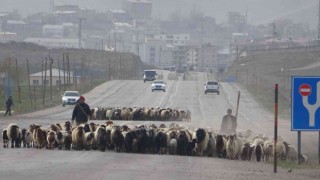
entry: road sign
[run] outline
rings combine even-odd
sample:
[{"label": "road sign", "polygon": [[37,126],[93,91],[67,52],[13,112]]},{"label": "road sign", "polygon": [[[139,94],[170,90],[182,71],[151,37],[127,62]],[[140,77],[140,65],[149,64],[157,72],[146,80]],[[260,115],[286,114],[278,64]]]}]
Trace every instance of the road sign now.
[{"label": "road sign", "polygon": [[292,90],[291,123],[291,129],[294,131],[320,131],[320,77],[293,76],[291,82],[292,82],[291,86]]},{"label": "road sign", "polygon": [[311,92],[311,86],[308,84],[302,84],[299,88],[299,93],[303,96],[309,96]]}]

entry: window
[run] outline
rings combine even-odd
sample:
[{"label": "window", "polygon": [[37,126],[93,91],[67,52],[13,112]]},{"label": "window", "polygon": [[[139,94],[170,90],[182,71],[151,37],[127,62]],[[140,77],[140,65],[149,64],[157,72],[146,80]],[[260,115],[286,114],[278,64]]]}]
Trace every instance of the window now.
[{"label": "window", "polygon": [[49,80],[43,80],[43,84],[49,84]]},{"label": "window", "polygon": [[37,80],[33,80],[32,84],[34,85],[38,85],[39,83],[39,81]]},{"label": "window", "polygon": [[56,85],[60,85],[61,84],[61,80],[56,80]]}]

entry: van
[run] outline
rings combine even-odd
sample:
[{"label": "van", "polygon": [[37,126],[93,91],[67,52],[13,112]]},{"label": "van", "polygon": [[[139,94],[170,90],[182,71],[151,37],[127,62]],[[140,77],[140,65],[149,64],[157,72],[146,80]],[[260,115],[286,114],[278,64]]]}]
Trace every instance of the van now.
[{"label": "van", "polygon": [[152,81],[156,80],[156,76],[157,74],[155,70],[144,70],[143,77],[144,82],[148,81]]}]

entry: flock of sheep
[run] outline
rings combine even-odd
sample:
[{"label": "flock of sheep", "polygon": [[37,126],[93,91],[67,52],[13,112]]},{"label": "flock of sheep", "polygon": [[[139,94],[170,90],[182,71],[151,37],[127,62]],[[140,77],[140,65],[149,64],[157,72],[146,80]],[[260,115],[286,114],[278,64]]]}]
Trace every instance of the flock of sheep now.
[{"label": "flock of sheep", "polygon": [[[78,126],[74,126],[68,121],[63,124],[52,124],[48,127],[40,127],[42,125],[32,124],[27,128],[21,128],[16,124],[11,123],[2,133],[4,148],[27,147],[54,149],[77,150],[96,150],[105,151],[106,149],[118,152],[139,153],[165,154],[195,156],[205,156],[252,161],[270,161],[275,147],[278,159],[285,160],[296,161],[298,156],[295,148],[284,141],[280,140],[274,148],[273,140],[267,137],[257,136],[251,136],[250,130],[245,132],[231,135],[221,135],[203,128],[199,128],[195,130],[183,127],[173,122],[168,128],[163,123],[158,127],[153,124],[149,126],[143,125],[139,126],[117,125],[113,124],[113,121],[108,120],[103,124],[99,125],[95,123],[83,124]],[[307,161],[307,156],[303,155],[300,160]]]},{"label": "flock of sheep", "polygon": [[146,121],[144,120],[153,121],[191,121],[191,112],[188,110],[181,110],[169,108],[165,108],[143,107],[133,107],[135,108],[128,107],[124,107],[120,108],[110,107],[106,108],[98,107],[97,108],[91,109],[91,115],[90,119],[93,120],[133,120]]}]

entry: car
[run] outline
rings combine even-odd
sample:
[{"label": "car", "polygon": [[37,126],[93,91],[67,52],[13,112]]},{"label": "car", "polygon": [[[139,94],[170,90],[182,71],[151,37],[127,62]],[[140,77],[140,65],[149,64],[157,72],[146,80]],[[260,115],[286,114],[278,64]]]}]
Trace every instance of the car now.
[{"label": "car", "polygon": [[219,83],[215,81],[209,81],[205,84],[204,85],[204,90],[205,94],[210,93],[217,93],[218,96],[220,91],[219,87]]},{"label": "car", "polygon": [[162,90],[164,93],[166,90],[166,83],[163,81],[154,81],[151,85],[152,89],[152,93],[154,90]]},{"label": "car", "polygon": [[80,95],[78,91],[65,91],[63,95],[62,96],[62,106],[65,107],[65,105],[72,105],[77,103],[80,97]]}]

